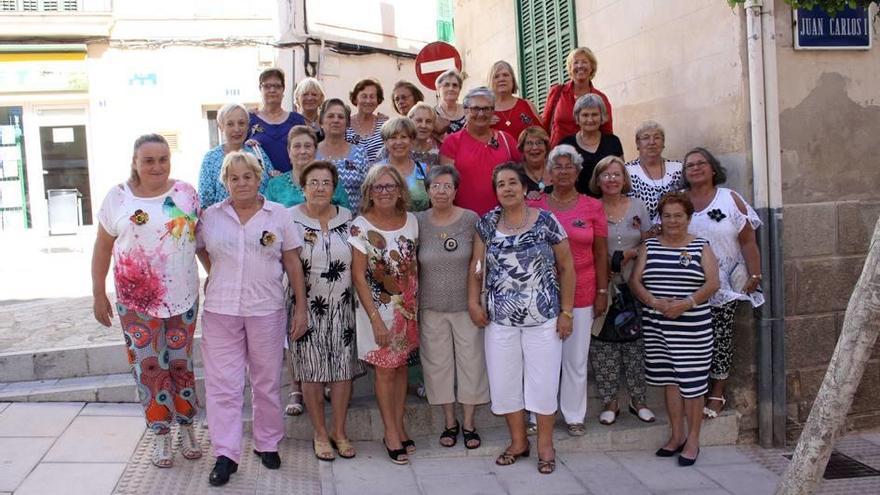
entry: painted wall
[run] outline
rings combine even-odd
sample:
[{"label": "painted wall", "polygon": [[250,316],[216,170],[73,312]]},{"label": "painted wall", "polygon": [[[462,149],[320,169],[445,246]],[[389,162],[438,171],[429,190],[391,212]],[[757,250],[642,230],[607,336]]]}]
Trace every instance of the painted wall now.
[{"label": "painted wall", "polygon": [[[780,109],[785,235],[784,239],[786,284],[786,345],[789,433],[795,438],[805,421],[822,380],[843,323],[844,312],[852,290],[861,272],[870,237],[880,213],[880,159],[877,154],[877,138],[880,134],[880,96],[876,78],[880,71],[880,51],[875,6],[872,15],[874,47],[869,51],[794,51],[791,9],[781,1],[776,1],[777,55],[779,67]],[[849,416],[851,428],[880,425],[880,353],[875,352],[867,368]]]}]

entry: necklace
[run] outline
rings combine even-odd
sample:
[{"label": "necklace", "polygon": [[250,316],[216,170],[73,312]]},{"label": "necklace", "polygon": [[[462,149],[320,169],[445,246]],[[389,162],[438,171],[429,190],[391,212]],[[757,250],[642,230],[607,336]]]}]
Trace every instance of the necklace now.
[{"label": "necklace", "polygon": [[578,196],[578,194],[574,194],[570,199],[564,199],[566,200],[561,199],[557,196],[555,192],[550,194],[551,198],[552,198],[558,203],[562,205],[567,205],[577,200]]},{"label": "necklace", "polygon": [[542,175],[536,179],[532,174],[530,169],[526,167],[525,171],[528,177],[533,181],[538,184],[538,188],[542,193],[545,188],[545,185],[543,179],[544,168],[542,166],[540,171]]},{"label": "necklace", "polygon": [[527,223],[529,219],[530,213],[527,208],[522,222],[517,226],[511,226],[507,221],[504,214],[501,215],[501,221],[503,225],[506,229],[510,231],[515,232],[519,231],[523,229]]},{"label": "necklace", "polygon": [[[447,120],[451,121],[458,120],[446,111],[442,104],[440,104],[436,107],[439,115]],[[454,112],[458,114],[459,106],[456,102],[456,104]]]},{"label": "necklace", "polygon": [[595,143],[587,141],[586,137],[582,136],[581,132],[576,133],[576,140],[578,144],[582,149],[587,150],[594,147],[597,149],[601,141],[601,134],[600,132],[599,137],[595,142]]},{"label": "necklace", "polygon": [[651,176],[646,167],[640,160],[639,164],[644,173],[646,178],[650,180],[653,187],[655,188],[664,189],[665,185],[666,172],[665,159],[661,166],[661,171],[660,184],[658,185],[655,179]]}]

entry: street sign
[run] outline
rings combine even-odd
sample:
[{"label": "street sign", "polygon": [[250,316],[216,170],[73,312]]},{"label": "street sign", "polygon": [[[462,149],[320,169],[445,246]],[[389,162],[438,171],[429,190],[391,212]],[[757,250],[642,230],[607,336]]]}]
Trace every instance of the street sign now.
[{"label": "street sign", "polygon": [[417,76],[422,85],[430,89],[435,89],[436,78],[443,72],[449,69],[455,69],[461,72],[462,64],[461,57],[455,47],[447,43],[438,41],[426,45],[418,54],[415,61],[415,67]]},{"label": "street sign", "polygon": [[838,12],[835,16],[831,16],[819,7],[811,9],[796,9],[793,14],[795,22],[794,29],[795,49],[800,50],[869,50],[871,46],[871,33],[868,8],[846,8]]}]

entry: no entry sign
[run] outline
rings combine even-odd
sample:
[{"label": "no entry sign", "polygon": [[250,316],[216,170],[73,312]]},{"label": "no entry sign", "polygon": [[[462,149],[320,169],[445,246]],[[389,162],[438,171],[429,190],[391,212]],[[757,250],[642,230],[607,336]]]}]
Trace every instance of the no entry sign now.
[{"label": "no entry sign", "polygon": [[435,83],[438,76],[443,72],[449,69],[455,69],[460,71],[462,67],[461,57],[455,47],[447,43],[438,41],[426,45],[418,54],[415,61],[415,67],[417,76],[422,85],[432,90],[436,89]]}]

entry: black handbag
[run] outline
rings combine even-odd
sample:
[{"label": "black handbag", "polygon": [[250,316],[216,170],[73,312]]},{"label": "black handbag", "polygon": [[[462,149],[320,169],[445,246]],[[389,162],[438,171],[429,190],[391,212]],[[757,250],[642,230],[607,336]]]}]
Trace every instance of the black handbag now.
[{"label": "black handbag", "polygon": [[615,286],[614,293],[610,301],[602,330],[596,338],[603,341],[612,342],[630,342],[642,337],[642,312],[640,304],[633,295],[626,283],[622,281],[619,274],[622,257],[622,253],[617,250],[612,258],[611,269],[616,274],[611,281]]}]

